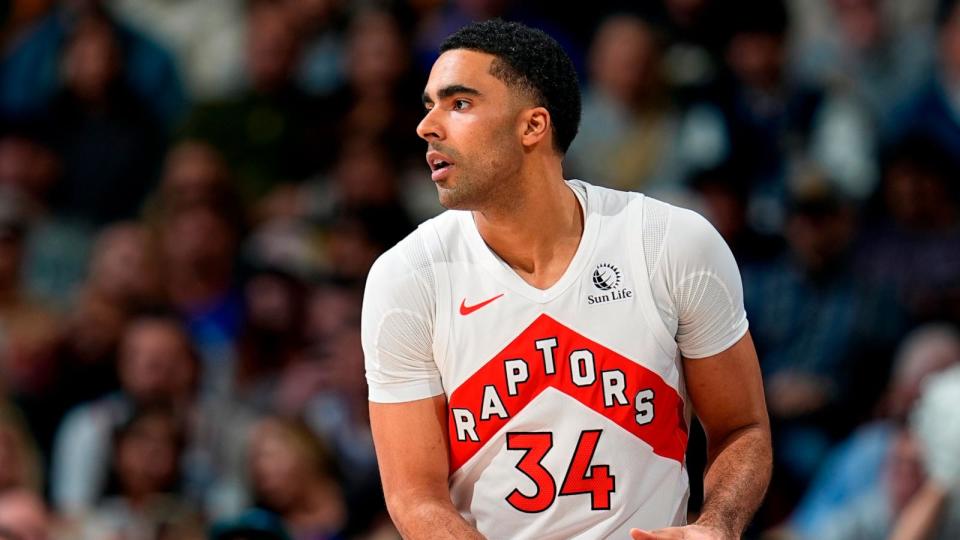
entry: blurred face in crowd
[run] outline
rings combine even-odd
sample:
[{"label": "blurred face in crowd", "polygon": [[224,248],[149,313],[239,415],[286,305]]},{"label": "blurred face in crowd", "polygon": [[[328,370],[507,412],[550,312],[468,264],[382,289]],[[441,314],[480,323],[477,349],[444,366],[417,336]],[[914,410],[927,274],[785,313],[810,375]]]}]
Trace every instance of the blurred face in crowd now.
[{"label": "blurred face in crowd", "polygon": [[385,149],[377,145],[365,143],[361,141],[351,141],[344,146],[336,166],[335,177],[340,194],[346,206],[351,207],[385,204],[392,202],[397,196],[396,190],[397,180]]},{"label": "blurred face in crowd", "polygon": [[746,227],[746,213],[745,204],[742,196],[735,192],[731,186],[722,182],[713,182],[698,187],[698,193],[704,206],[704,214],[727,242],[732,242]]},{"label": "blurred face in crowd", "polygon": [[280,512],[287,511],[302,501],[303,494],[311,483],[326,476],[319,456],[310,448],[308,439],[310,435],[296,431],[280,421],[274,420],[266,420],[254,429],[250,457],[252,477],[255,491],[260,499],[271,508]]},{"label": "blurred face in crowd", "polygon": [[301,290],[293,280],[267,273],[254,276],[248,280],[245,289],[245,297],[247,308],[247,314],[251,326],[263,332],[274,334],[289,334],[294,331],[301,322],[302,306],[303,299]]},{"label": "blurred face in crowd", "polygon": [[324,343],[358,323],[360,315],[360,299],[348,289],[339,288],[331,286],[317,287],[312,293],[307,306],[306,329],[305,335]]},{"label": "blurred face in crowd", "polygon": [[150,248],[149,236],[145,228],[135,223],[120,223],[107,228],[102,232],[95,245],[90,268],[90,280],[95,289],[101,292],[113,300],[125,305],[137,304],[157,297],[160,286],[157,260]]},{"label": "blurred face in crowd", "polygon": [[64,54],[64,68],[65,83],[75,96],[85,102],[100,102],[107,97],[110,85],[118,77],[121,65],[120,58],[120,51],[111,28],[103,19],[89,17],[79,22]]},{"label": "blurred face in crowd", "polygon": [[50,536],[52,525],[52,518],[42,500],[35,494],[25,490],[14,490],[0,495],[0,529],[12,533],[17,540],[47,540]]},{"label": "blurred face in crowd", "polygon": [[427,159],[442,205],[449,209],[475,210],[490,206],[512,208],[516,199],[514,187],[508,180],[520,172],[524,159],[524,149],[520,140],[525,122],[521,118],[522,110],[530,105],[530,99],[521,95],[490,73],[493,55],[467,50],[457,49],[444,52],[433,65],[424,94],[426,115],[417,127],[417,134],[428,142]]},{"label": "blurred face in crowd", "polygon": [[58,175],[60,166],[57,156],[48,148],[27,138],[12,136],[0,138],[0,188],[10,186],[19,192],[31,196],[34,201],[42,201],[55,183]]},{"label": "blurred face in crowd", "polygon": [[852,210],[844,207],[825,209],[812,209],[795,212],[789,217],[786,229],[786,236],[791,250],[806,270],[812,274],[828,269],[846,253],[855,229],[855,222]]},{"label": "blurred face in crowd", "polygon": [[918,167],[906,160],[891,166],[886,175],[886,182],[884,188],[884,199],[893,218],[898,222],[909,227],[925,229],[952,225],[956,218],[957,210],[946,184],[946,179],[928,166]]},{"label": "blurred face in crowd", "polygon": [[173,417],[164,413],[152,412],[138,418],[119,436],[115,458],[115,465],[121,486],[124,493],[135,498],[170,490],[176,479],[179,456],[179,433],[177,425]]},{"label": "blurred face in crowd", "polygon": [[285,86],[290,79],[296,64],[299,52],[299,44],[287,11],[281,3],[257,2],[251,7],[247,20],[247,61],[249,78],[254,88],[261,91],[271,91]]},{"label": "blurred face in crowd", "polygon": [[409,62],[408,51],[400,32],[397,21],[390,15],[384,12],[369,11],[360,15],[351,27],[345,63],[349,78],[355,90],[362,94],[389,91],[406,70]]},{"label": "blurred face in crowd", "polygon": [[172,271],[191,274],[204,279],[228,279],[235,255],[236,243],[236,234],[224,216],[212,208],[205,206],[197,206],[175,212],[164,225],[163,234],[164,256]]},{"label": "blurred face in crowd", "polygon": [[595,84],[607,94],[623,104],[630,105],[647,90],[657,86],[660,52],[656,37],[650,27],[639,18],[627,16],[617,16],[604,22],[600,28],[591,50],[590,62],[592,78]]},{"label": "blurred face in crowd", "polygon": [[180,208],[195,204],[215,202],[227,188],[229,173],[225,162],[220,154],[210,145],[201,141],[184,141],[173,148],[167,155],[161,182],[164,202],[174,208]]},{"label": "blurred face in crowd", "polygon": [[333,225],[327,248],[328,255],[333,273],[339,277],[358,281],[364,278],[375,260],[384,249],[371,238],[368,227],[361,221],[355,218],[344,218]]},{"label": "blurred face in crowd", "polygon": [[832,0],[832,5],[842,32],[849,44],[859,50],[867,49],[876,44],[881,36],[883,28],[883,18],[878,0]]},{"label": "blurred face in crowd", "polygon": [[727,61],[731,69],[741,82],[749,87],[770,92],[777,90],[781,82],[785,61],[786,50],[784,37],[774,34],[755,32],[741,32],[732,37],[727,47]]},{"label": "blurred face in crowd", "polygon": [[120,351],[120,377],[124,389],[140,403],[153,403],[170,404],[188,397],[192,390],[196,369],[195,360],[190,351],[188,338],[178,326],[172,322],[161,319],[141,319],[130,324],[123,338]]}]

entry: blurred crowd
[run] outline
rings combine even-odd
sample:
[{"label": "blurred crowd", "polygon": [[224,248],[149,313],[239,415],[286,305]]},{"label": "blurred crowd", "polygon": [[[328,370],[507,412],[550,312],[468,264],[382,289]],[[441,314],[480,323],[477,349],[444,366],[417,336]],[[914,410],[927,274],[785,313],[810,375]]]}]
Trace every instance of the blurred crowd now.
[{"label": "blurred crowd", "polygon": [[[547,0],[10,0],[0,3],[0,540],[353,539],[396,537],[383,506],[367,419],[359,314],[364,277],[376,256],[440,210],[414,129],[422,113],[419,95],[441,39],[468,21],[500,17],[541,28],[561,42],[578,68],[584,97],[582,125],[564,163],[566,177],[649,194],[704,213],[725,237],[740,264],[752,334],[758,348],[773,428],[776,466],[771,490],[749,534],[757,538],[960,538],[960,418],[921,410],[960,408],[958,386],[927,399],[928,387],[958,374],[960,347],[960,0],[597,0],[558,7]],[[689,460],[696,516],[705,443],[694,427]]]}]

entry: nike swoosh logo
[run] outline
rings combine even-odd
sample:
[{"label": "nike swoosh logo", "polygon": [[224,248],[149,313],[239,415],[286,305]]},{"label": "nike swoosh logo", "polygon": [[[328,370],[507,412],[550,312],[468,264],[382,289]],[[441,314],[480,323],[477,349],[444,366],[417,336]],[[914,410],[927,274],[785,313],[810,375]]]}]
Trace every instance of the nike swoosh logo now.
[{"label": "nike swoosh logo", "polygon": [[467,306],[465,303],[466,299],[463,299],[459,308],[459,313],[462,315],[468,315],[498,299],[504,295],[502,293],[487,300],[471,306]]}]

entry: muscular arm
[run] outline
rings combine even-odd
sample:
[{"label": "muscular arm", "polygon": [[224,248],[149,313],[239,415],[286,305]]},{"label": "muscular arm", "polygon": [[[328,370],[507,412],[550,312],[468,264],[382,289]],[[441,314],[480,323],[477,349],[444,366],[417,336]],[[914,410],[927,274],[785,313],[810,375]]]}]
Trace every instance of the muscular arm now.
[{"label": "muscular arm", "polygon": [[388,510],[403,537],[407,539],[483,539],[482,535],[462,518],[451,501],[448,486],[449,467],[446,429],[447,423],[445,395],[403,403],[370,403],[370,419]]},{"label": "muscular arm", "polygon": [[727,538],[739,538],[761,502],[769,483],[772,469],[772,456],[770,432],[757,356],[749,332],[726,351],[710,357],[698,359],[684,359],[686,383],[690,399],[706,433],[708,445],[708,456],[704,487],[704,504],[697,524],[718,530]]},{"label": "muscular arm", "polygon": [[699,359],[684,359],[684,369],[689,397],[706,433],[708,445],[708,459],[704,485],[705,494],[701,517],[691,526],[670,528],[649,532],[633,529],[630,534],[634,540],[653,540],[677,538],[710,540],[739,538],[762,500],[770,479],[772,468],[772,457],[770,433],[758,363],[751,337],[748,333],[735,344],[719,354]]}]

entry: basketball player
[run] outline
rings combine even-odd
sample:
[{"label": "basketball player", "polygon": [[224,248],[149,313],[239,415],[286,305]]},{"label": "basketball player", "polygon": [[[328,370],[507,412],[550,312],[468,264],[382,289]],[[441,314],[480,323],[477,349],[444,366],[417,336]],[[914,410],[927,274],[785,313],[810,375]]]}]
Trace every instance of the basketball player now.
[{"label": "basketball player", "polygon": [[[427,222],[379,259],[369,274],[363,308],[363,333],[372,427],[388,509],[405,538],[584,538],[738,538],[759,504],[769,481],[771,462],[770,436],[756,354],[748,333],[738,269],[720,235],[701,216],[636,194],[614,191],[563,178],[561,160],[577,130],[580,113],[578,84],[571,62],[556,42],[541,32],[513,23],[493,21],[469,25],[446,39],[422,95],[426,112],[416,132],[429,143],[426,157],[442,204],[451,210]],[[699,416],[709,439],[703,513],[695,524],[684,525],[689,484],[683,460],[691,411]]]}]

